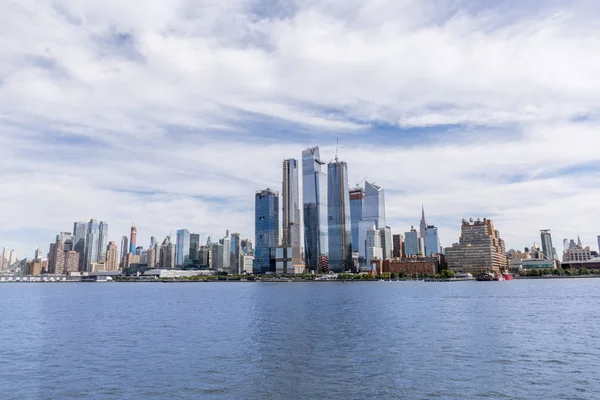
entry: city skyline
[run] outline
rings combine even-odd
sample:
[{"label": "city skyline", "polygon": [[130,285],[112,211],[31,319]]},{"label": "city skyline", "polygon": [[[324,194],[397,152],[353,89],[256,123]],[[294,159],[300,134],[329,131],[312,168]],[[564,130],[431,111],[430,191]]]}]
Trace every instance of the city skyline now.
[{"label": "city skyline", "polygon": [[47,4],[8,6],[2,14],[7,45],[0,49],[4,61],[0,100],[4,113],[0,121],[0,154],[3,176],[0,186],[0,243],[23,256],[48,243],[57,232],[70,230],[72,221],[102,220],[111,222],[109,240],[120,242],[134,220],[140,232],[139,243],[148,243],[150,234],[163,236],[187,226],[205,237],[226,228],[253,237],[252,199],[247,196],[257,188],[280,188],[280,167],[282,158],[300,158],[300,149],[319,144],[324,162],[334,158],[336,137],[340,137],[340,153],[349,166],[349,186],[367,177],[386,189],[387,223],[398,234],[418,225],[418,212],[423,202],[446,247],[461,235],[456,222],[471,215],[493,218],[509,248],[529,246],[541,229],[552,229],[555,247],[562,239],[580,236],[584,244],[596,244],[599,188],[592,184],[600,172],[596,152],[600,124],[593,95],[600,89],[596,76],[600,61],[595,55],[595,20],[600,12],[591,2],[570,3],[566,12],[559,2],[534,2],[511,11],[515,1],[433,3],[425,1],[358,3],[355,11],[346,13],[348,2],[329,7],[322,1],[280,8],[263,7],[262,3],[206,4],[212,12],[188,16],[184,2],[148,2],[142,10],[125,3],[106,8],[69,0],[59,8]]}]

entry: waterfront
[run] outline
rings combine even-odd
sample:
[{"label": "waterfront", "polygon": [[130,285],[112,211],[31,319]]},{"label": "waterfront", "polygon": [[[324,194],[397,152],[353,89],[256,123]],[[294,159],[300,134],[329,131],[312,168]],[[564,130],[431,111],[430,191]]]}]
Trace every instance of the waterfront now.
[{"label": "waterfront", "polygon": [[540,398],[592,399],[599,391],[600,343],[598,334],[600,283],[597,279],[564,279],[556,280],[526,280],[493,283],[459,282],[452,285],[436,285],[420,282],[331,283],[198,285],[192,283],[128,285],[122,284],[37,285],[33,284],[1,285],[0,298],[2,313],[0,359],[0,391],[5,399],[102,398],[188,399],[331,398],[361,399],[366,398]]}]

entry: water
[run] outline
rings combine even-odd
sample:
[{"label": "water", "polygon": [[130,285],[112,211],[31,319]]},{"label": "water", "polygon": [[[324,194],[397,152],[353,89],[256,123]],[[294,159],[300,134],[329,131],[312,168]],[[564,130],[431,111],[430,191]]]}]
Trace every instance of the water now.
[{"label": "water", "polygon": [[458,398],[569,399],[591,399],[600,397],[600,279],[493,282],[429,283],[421,282],[325,283],[210,283],[4,284],[0,285],[0,394],[2,399],[309,399],[319,398],[366,399],[454,399]]}]

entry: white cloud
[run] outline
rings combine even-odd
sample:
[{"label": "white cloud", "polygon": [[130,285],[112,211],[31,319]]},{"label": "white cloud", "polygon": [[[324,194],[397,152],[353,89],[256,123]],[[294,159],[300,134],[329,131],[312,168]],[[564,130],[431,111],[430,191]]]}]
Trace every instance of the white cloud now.
[{"label": "white cloud", "polygon": [[[333,156],[332,137],[342,137],[341,156],[348,161],[352,182],[368,177],[388,189],[388,212],[393,230],[401,233],[417,222],[421,203],[426,203],[431,222],[440,221],[442,238],[447,246],[457,239],[461,217],[492,215],[510,247],[522,247],[538,237],[538,229],[553,228],[557,249],[563,236],[581,233],[584,240],[594,244],[598,169],[588,166],[576,174],[560,175],[559,171],[597,162],[599,124],[594,118],[573,123],[573,117],[597,115],[596,94],[600,90],[597,21],[600,10],[593,2],[545,2],[534,8],[499,0],[486,7],[471,2],[409,1],[340,1],[278,2],[148,1],[142,7],[133,2],[64,0],[56,2],[23,1],[9,5],[0,15],[0,191],[0,243],[27,255],[50,240],[54,231],[69,230],[73,220],[95,218],[109,220],[111,240],[118,240],[135,221],[144,244],[152,234],[160,238],[181,227],[220,237],[227,228],[253,237],[253,190],[280,186],[280,160],[299,155],[304,146],[322,144],[325,160]],[[462,124],[448,131],[445,125]]]}]

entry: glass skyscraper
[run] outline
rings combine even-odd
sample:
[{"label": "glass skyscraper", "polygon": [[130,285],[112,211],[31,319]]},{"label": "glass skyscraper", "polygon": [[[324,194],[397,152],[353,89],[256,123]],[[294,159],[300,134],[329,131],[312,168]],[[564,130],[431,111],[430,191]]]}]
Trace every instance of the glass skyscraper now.
[{"label": "glass skyscraper", "polygon": [[88,223],[84,221],[74,222],[73,235],[73,248],[79,255],[79,271],[85,271],[86,257],[85,259],[86,241]]},{"label": "glass skyscraper", "polygon": [[200,245],[200,236],[201,235],[192,233],[190,236],[189,255],[190,259],[194,261],[198,260],[198,253]]},{"label": "glass skyscraper", "polygon": [[405,252],[406,256],[416,256],[420,253],[419,232],[412,226],[410,232],[405,232]]},{"label": "glass skyscraper", "polygon": [[385,202],[384,189],[372,183],[365,181],[365,196],[363,201],[362,214],[362,219],[359,225],[359,251],[360,257],[366,257],[366,247],[365,247],[367,231],[374,225],[378,230],[386,227],[385,206]]},{"label": "glass skyscraper", "polygon": [[283,225],[282,246],[291,250],[291,261],[294,266],[302,264],[301,243],[300,202],[299,197],[298,162],[294,159],[283,160],[282,200],[282,219]]},{"label": "glass skyscraper", "polygon": [[328,211],[329,269],[334,272],[343,272],[352,268],[351,222],[350,215],[350,204],[348,187],[347,164],[342,161],[338,161],[336,157],[336,161],[328,163]]},{"label": "glass skyscraper", "polygon": [[99,237],[99,225],[97,220],[93,219],[88,223],[86,238],[86,247],[85,256],[86,260],[84,268],[86,272],[90,270],[90,263],[98,261],[98,253],[99,245],[98,247]]},{"label": "glass skyscraper", "polygon": [[432,225],[427,225],[425,233],[425,244],[424,255],[428,257],[432,254],[441,254],[441,248],[438,233],[438,228]]},{"label": "glass skyscraper", "polygon": [[326,173],[322,170],[325,163],[321,160],[318,147],[313,147],[303,151],[302,155],[303,181],[303,200],[305,256],[306,269],[317,272],[328,268],[328,237],[327,180]]},{"label": "glass skyscraper", "polygon": [[270,272],[275,272],[276,254],[276,248],[279,244],[279,193],[270,189],[257,191],[255,195],[255,257],[253,265],[253,273],[260,274]]},{"label": "glass skyscraper", "polygon": [[98,250],[98,257],[97,262],[104,262],[106,257],[106,251],[108,244],[108,224],[104,221],[100,221],[99,226]]},{"label": "glass skyscraper", "polygon": [[546,260],[553,260],[554,258],[554,250],[552,242],[551,231],[547,229],[540,231],[542,248],[542,251]]},{"label": "glass skyscraper", "polygon": [[359,230],[360,222],[362,219],[362,215],[363,201],[365,197],[365,194],[363,189],[359,187],[359,188],[352,189],[349,193],[350,205],[351,229],[351,236],[352,234],[351,243],[353,252],[359,252]]},{"label": "glass skyscraper", "polygon": [[179,266],[184,265],[185,261],[189,258],[190,250],[190,232],[186,229],[181,229],[177,231],[176,240],[176,254],[175,265]]}]

